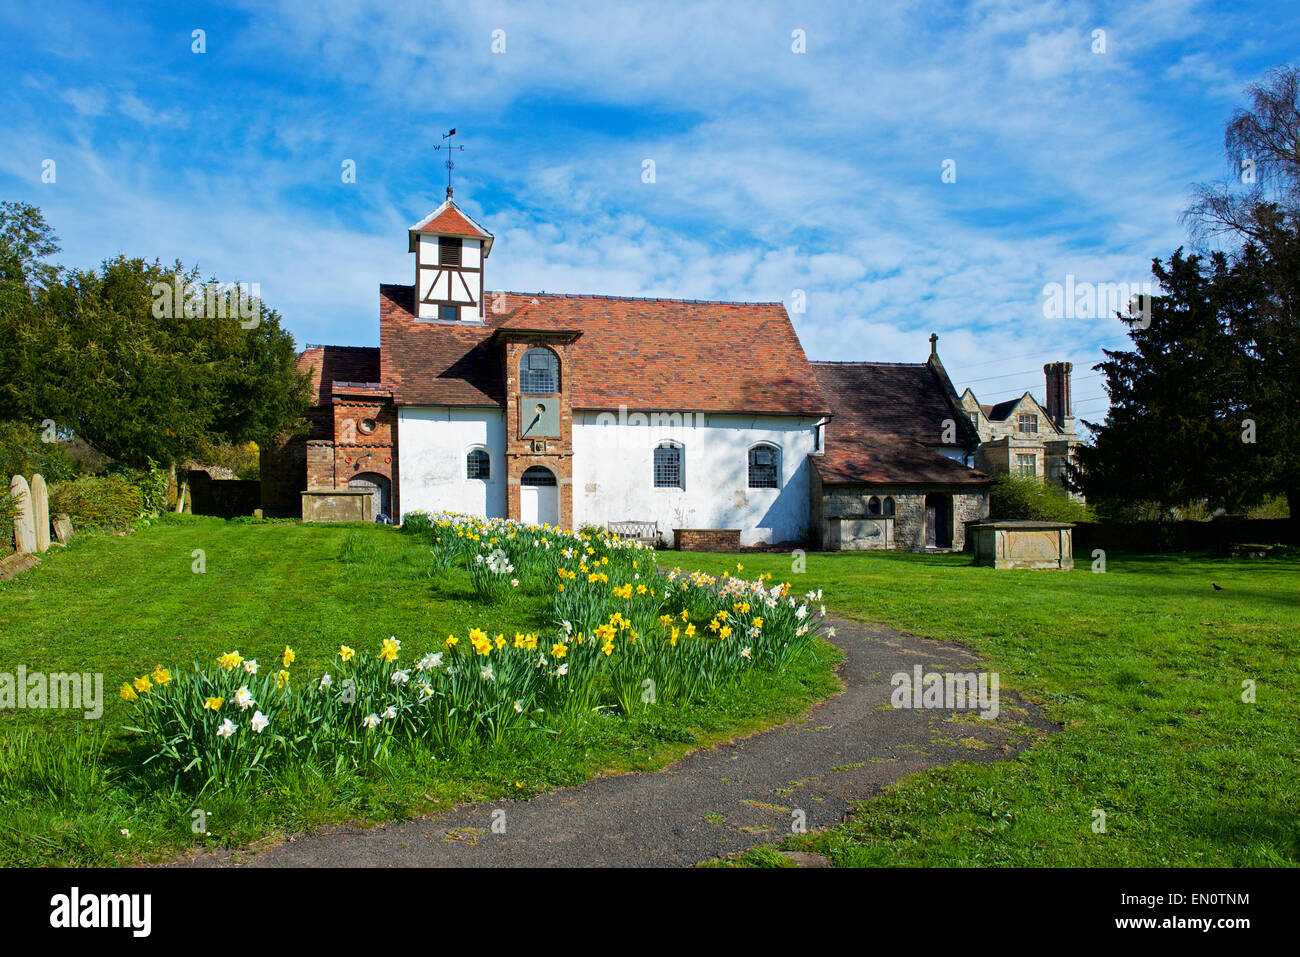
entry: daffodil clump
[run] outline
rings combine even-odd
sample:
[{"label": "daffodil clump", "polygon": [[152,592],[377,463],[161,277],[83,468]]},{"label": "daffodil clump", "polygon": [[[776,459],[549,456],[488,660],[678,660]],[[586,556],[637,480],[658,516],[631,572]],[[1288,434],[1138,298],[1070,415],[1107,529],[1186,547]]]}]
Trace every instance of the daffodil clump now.
[{"label": "daffodil clump", "polygon": [[820,592],[795,598],[788,583],[660,570],[644,547],[605,535],[586,535],[504,521],[441,514],[415,524],[437,553],[440,538],[455,539],[448,559],[505,579],[509,588],[519,587],[519,579],[550,597],[554,624],[544,633],[493,633],[475,626],[447,636],[390,637],[341,646],[331,661],[313,676],[291,671],[297,655],[287,645],[268,668],[233,651],[174,678],[164,667],[122,686],[122,697],[135,703],[134,729],[151,741],[155,759],[171,764],[179,776],[222,785],[280,763],[309,761],[316,768],[353,766],[387,757],[398,743],[445,751],[481,741],[499,744],[513,734],[562,733],[596,717],[615,718],[667,703],[691,704],[752,669],[780,670],[823,630]]}]

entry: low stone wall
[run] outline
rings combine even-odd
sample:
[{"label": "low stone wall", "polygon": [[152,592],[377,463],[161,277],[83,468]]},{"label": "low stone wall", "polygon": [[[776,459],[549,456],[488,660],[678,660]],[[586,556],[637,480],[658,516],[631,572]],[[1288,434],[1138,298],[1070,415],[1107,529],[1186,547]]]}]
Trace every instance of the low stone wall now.
[{"label": "low stone wall", "polygon": [[677,550],[694,551],[735,552],[740,551],[740,529],[674,529],[674,545]]},{"label": "low stone wall", "polygon": [[301,492],[303,522],[373,522],[372,505],[372,489],[324,489]]}]

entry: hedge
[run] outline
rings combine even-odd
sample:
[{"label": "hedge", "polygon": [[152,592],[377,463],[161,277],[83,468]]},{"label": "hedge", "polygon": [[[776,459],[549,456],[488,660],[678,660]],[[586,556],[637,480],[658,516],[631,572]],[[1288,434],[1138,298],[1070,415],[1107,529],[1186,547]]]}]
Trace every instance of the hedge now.
[{"label": "hedge", "polygon": [[119,475],[108,475],[103,477],[87,476],[57,484],[51,491],[51,514],[68,513],[75,527],[96,526],[122,527],[138,519],[145,513],[142,489]]},{"label": "hedge", "polygon": [[1045,483],[1037,477],[1002,474],[997,476],[990,490],[989,518],[998,519],[1023,519],[1039,521],[1084,522],[1094,520],[1089,508],[1075,499],[1070,499],[1063,490]]}]

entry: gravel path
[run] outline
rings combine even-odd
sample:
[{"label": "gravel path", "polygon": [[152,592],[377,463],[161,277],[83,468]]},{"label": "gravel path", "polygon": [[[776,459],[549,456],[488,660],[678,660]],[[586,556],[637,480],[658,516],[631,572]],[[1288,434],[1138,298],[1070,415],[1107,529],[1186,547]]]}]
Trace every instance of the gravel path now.
[{"label": "gravel path", "polygon": [[[182,863],[192,866],[525,866],[684,866],[786,838],[799,811],[809,830],[840,824],[853,802],[872,798],[893,781],[926,768],[962,760],[985,763],[1014,757],[1038,737],[1015,732],[1055,730],[1035,707],[1002,690],[1000,717],[991,721],[943,709],[906,710],[889,707],[892,674],[920,665],[928,673],[977,671],[979,659],[966,648],[834,618],[835,642],[847,655],[840,672],[847,689],[815,707],[803,718],[734,742],[693,753],[661,771],[607,777],[518,801],[465,805],[436,816],[367,829],[336,825],[255,851],[195,854]],[[492,830],[504,813],[504,834]]]}]

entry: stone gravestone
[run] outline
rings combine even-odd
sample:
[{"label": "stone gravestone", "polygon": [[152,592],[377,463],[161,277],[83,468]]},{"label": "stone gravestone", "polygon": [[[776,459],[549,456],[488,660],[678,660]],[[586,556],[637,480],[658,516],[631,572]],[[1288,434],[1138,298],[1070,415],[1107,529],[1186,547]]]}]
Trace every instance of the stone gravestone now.
[{"label": "stone gravestone", "polygon": [[36,544],[35,527],[31,493],[26,479],[20,475],[14,475],[11,480],[10,491],[18,510],[14,520],[14,536],[15,550],[18,554],[35,552]]},{"label": "stone gravestone", "polygon": [[72,538],[74,531],[70,516],[65,513],[61,513],[54,518],[53,525],[53,529],[56,541],[60,544],[64,546],[68,545]]},{"label": "stone gravestone", "polygon": [[38,473],[33,475],[31,482],[30,489],[32,500],[35,531],[36,551],[43,554],[50,548],[50,522],[48,489],[43,476]]}]

